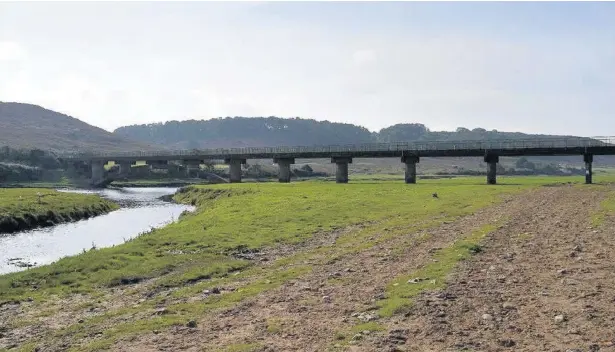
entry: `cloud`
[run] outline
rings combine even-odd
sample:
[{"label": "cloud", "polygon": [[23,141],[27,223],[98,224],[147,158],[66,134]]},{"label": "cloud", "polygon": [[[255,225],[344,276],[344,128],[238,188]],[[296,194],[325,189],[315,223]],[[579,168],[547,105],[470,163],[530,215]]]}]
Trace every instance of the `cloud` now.
[{"label": "cloud", "polygon": [[358,50],[353,53],[353,61],[358,67],[374,62],[376,59],[376,54],[371,50]]},{"label": "cloud", "polygon": [[[296,6],[290,3],[280,6],[269,3],[248,6],[202,3],[178,6],[167,3],[145,8],[138,4],[118,4],[96,6],[63,4],[60,11],[51,7],[39,17],[26,21],[28,11],[11,16],[12,30],[18,37],[0,45],[0,98],[34,102],[72,114],[90,123],[110,129],[129,123],[144,123],[174,119],[207,118],[222,116],[297,116],[362,124],[373,130],[400,122],[423,122],[433,129],[463,126],[546,132],[591,134],[606,127],[615,128],[606,113],[615,109],[615,57],[615,46],[607,38],[615,32],[603,24],[590,32],[576,30],[574,36],[558,35],[559,31],[553,28],[531,34],[530,26],[524,26],[522,35],[494,28],[479,31],[468,13],[456,17],[454,25],[437,21],[441,7],[416,25],[390,4],[380,16],[372,16],[373,10],[382,8],[376,3],[358,12],[352,4]],[[108,29],[103,19],[121,12],[126,14],[115,18],[114,27]],[[597,120],[593,124],[581,123],[578,116]],[[49,30],[44,43],[40,39],[40,31]],[[396,24],[382,21],[391,18],[405,21]],[[55,11],[63,12],[62,19],[49,15]],[[428,20],[434,23],[425,31],[422,24]],[[505,22],[507,16],[503,15],[497,22]],[[326,11],[337,8],[337,15]]]},{"label": "cloud", "polygon": [[26,59],[27,53],[24,47],[17,43],[12,41],[0,41],[0,61],[20,61]]}]

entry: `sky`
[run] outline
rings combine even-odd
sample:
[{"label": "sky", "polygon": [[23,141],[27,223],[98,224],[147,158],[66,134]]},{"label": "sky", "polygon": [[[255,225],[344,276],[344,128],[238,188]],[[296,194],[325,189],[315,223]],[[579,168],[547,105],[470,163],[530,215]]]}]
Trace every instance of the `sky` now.
[{"label": "sky", "polygon": [[32,103],[68,114],[110,131],[122,125],[231,116],[264,116],[299,117],[359,124],[373,131],[398,123],[422,123],[432,130],[453,130],[460,127],[588,136],[615,135],[615,3],[601,2],[179,2],[62,2],[54,3],[0,2],[0,100]]}]

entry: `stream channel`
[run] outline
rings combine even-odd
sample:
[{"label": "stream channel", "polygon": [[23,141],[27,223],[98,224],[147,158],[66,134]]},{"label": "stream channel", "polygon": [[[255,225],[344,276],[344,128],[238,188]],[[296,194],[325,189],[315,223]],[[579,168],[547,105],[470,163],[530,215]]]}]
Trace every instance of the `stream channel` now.
[{"label": "stream channel", "polygon": [[0,274],[25,270],[30,266],[38,266],[51,263],[63,257],[78,254],[93,247],[101,248],[123,243],[127,240],[152,229],[164,226],[178,219],[180,214],[185,210],[192,211],[194,207],[186,205],[176,204],[158,199],[162,196],[174,194],[178,188],[156,187],[154,188],[133,188],[90,190],[58,190],[68,192],[98,194],[119,204],[121,208],[110,213],[75,222],[59,224],[51,227],[37,229],[10,234],[0,234]]}]

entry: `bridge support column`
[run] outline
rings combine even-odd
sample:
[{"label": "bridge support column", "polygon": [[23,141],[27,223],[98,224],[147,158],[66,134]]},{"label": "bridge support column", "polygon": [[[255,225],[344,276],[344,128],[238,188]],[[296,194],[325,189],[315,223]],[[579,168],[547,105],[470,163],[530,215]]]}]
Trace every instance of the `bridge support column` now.
[{"label": "bridge support column", "polygon": [[120,177],[128,177],[132,168],[132,162],[128,161],[119,161],[121,162],[116,162],[116,164],[119,164],[119,173]]},{"label": "bridge support column", "polygon": [[489,164],[488,165],[487,176],[487,183],[490,184],[496,184],[497,164],[499,161],[499,155],[488,154],[484,156],[484,161]]},{"label": "bridge support column", "polygon": [[189,160],[182,160],[182,164],[185,166],[186,172],[186,176],[190,178],[192,170],[197,170],[197,172],[200,168],[200,165],[204,162],[201,160],[187,159]]},{"label": "bridge support column", "polygon": [[410,155],[405,155],[407,156],[402,156],[401,160],[405,165],[405,183],[410,184],[415,184],[416,182],[416,165],[419,161],[419,157],[418,156]]},{"label": "bridge support column", "polygon": [[291,165],[295,163],[295,159],[293,158],[274,158],[274,163],[278,164],[279,172],[278,174],[279,178],[279,182],[286,183],[290,182],[291,178]]},{"label": "bridge support column", "polygon": [[336,183],[348,183],[348,164],[352,163],[352,157],[332,157],[331,162],[336,164]]},{"label": "bridge support column", "polygon": [[94,186],[98,185],[104,181],[104,164],[107,162],[94,160],[92,161],[91,162],[91,178],[90,183]]},{"label": "bridge support column", "polygon": [[241,181],[242,176],[242,172],[241,168],[242,164],[246,164],[246,159],[225,159],[225,164],[229,165],[229,179],[231,183],[240,183]]},{"label": "bridge support column", "polygon": [[584,154],[585,170],[585,183],[588,184],[592,184],[592,179],[593,175],[592,170],[593,154]]}]

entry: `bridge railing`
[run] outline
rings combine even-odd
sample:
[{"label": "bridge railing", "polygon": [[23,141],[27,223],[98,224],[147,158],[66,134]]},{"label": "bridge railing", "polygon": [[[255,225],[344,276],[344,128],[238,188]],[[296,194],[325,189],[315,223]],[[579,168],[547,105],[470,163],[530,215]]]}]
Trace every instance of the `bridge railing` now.
[{"label": "bridge railing", "polygon": [[374,143],[354,145],[299,146],[279,147],[254,147],[232,148],[200,149],[167,151],[136,151],[114,152],[81,152],[64,153],[59,156],[65,159],[95,157],[169,157],[194,156],[198,155],[209,156],[234,156],[238,155],[245,156],[296,154],[309,153],[342,153],[365,152],[400,151],[414,152],[431,151],[478,150],[512,150],[550,148],[577,148],[611,146],[615,146],[615,137],[569,137],[558,138],[530,139],[490,140],[440,141],[427,141],[384,143]]}]

